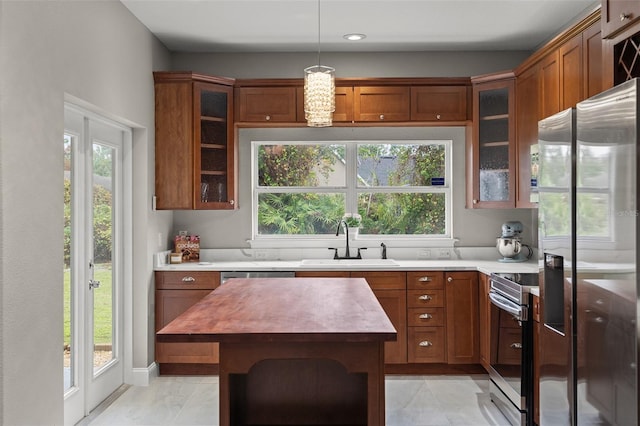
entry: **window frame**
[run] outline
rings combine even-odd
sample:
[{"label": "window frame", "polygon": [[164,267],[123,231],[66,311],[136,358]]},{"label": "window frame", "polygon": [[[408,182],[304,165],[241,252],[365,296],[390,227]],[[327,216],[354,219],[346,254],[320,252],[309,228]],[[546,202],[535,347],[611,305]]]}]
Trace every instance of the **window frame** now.
[{"label": "window frame", "polygon": [[[412,234],[359,234],[357,239],[364,241],[400,242],[407,246],[425,246],[426,241],[435,246],[450,244],[455,241],[453,230],[453,139],[436,139],[413,139],[407,140],[393,139],[375,140],[371,139],[355,140],[348,139],[334,140],[251,140],[251,217],[252,229],[250,242],[252,246],[271,247],[283,246],[290,247],[291,241],[304,242],[313,247],[326,246],[328,241],[335,242],[335,236],[323,234],[319,235],[310,234],[264,235],[258,233],[258,198],[261,193],[305,193],[309,192],[330,193],[345,193],[345,213],[357,213],[358,198],[360,193],[445,193],[445,233],[440,235]],[[407,191],[407,186],[390,186],[364,187],[358,185],[357,160],[357,146],[369,144],[393,144],[397,145],[438,144],[443,145],[445,150],[445,185],[417,186],[409,187],[413,190]],[[291,187],[278,187],[276,192],[273,187],[259,186],[258,165],[259,158],[258,149],[261,145],[322,145],[345,145],[345,186]]]}]

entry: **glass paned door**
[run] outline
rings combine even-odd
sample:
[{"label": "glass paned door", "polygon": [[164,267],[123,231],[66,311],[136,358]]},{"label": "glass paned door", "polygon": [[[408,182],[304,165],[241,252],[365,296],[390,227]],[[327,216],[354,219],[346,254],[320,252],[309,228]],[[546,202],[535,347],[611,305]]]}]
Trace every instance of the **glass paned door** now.
[{"label": "glass paned door", "polygon": [[123,382],[123,285],[123,146],[128,131],[108,121],[72,108],[65,108],[64,156],[65,196],[65,301],[65,424],[75,424],[120,386]]}]

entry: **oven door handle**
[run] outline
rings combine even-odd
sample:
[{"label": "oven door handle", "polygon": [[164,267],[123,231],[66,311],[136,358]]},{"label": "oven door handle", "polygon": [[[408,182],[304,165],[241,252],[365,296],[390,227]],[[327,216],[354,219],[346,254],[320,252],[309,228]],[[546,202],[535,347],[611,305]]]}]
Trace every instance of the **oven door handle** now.
[{"label": "oven door handle", "polygon": [[526,310],[520,306],[512,302],[508,299],[492,291],[489,292],[489,297],[492,303],[499,308],[511,314],[519,320],[524,322],[526,319]]}]

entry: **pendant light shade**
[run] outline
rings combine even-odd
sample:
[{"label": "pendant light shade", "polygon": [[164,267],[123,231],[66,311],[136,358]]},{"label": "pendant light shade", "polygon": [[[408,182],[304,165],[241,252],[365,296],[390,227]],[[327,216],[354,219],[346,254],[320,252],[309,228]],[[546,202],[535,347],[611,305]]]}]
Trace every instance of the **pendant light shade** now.
[{"label": "pendant light shade", "polygon": [[332,125],[333,113],[335,110],[335,68],[320,65],[320,0],[318,0],[318,65],[308,67],[304,69],[304,104],[305,118],[309,127],[327,127]]},{"label": "pendant light shade", "polygon": [[335,72],[334,68],[320,65],[308,67],[304,70],[305,74],[304,85],[304,102],[305,118],[309,127],[326,127],[332,125],[333,112],[335,111]]}]

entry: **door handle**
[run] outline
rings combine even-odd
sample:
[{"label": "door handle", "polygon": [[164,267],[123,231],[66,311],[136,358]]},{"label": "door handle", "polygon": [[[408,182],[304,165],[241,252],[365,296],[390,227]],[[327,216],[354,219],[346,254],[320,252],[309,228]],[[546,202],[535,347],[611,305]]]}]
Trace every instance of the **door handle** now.
[{"label": "door handle", "polygon": [[100,286],[100,281],[94,280],[89,280],[89,288],[90,290],[95,288],[99,288]]}]

